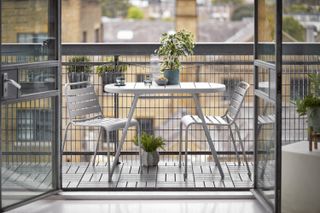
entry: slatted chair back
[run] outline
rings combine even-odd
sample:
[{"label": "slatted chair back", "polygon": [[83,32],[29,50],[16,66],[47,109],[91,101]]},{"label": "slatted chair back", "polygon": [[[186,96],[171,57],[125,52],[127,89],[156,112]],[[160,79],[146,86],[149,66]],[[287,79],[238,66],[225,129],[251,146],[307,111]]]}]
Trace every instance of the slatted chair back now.
[{"label": "slatted chair back", "polygon": [[[91,83],[87,82],[78,82],[76,83],[67,83],[65,86],[65,93],[67,104],[67,109],[71,120],[77,119],[81,119],[85,118],[87,119],[98,116],[102,116],[102,113],[100,105],[94,89],[94,87]],[[77,88],[75,88],[71,89],[72,86]],[[85,85],[85,87],[83,86],[79,86],[81,85]]]},{"label": "slatted chair back", "polygon": [[239,82],[233,93],[231,97],[230,104],[227,110],[225,115],[229,121],[229,122],[233,122],[237,117],[240,111],[242,105],[244,101],[245,96],[250,86],[247,82],[242,81],[240,82]]}]

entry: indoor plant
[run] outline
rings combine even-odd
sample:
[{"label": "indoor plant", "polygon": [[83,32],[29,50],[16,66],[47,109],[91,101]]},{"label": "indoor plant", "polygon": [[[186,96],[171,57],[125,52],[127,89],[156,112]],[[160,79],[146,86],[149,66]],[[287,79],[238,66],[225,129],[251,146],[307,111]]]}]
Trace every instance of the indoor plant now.
[{"label": "indoor plant", "polygon": [[179,84],[180,79],[179,76],[180,73],[181,63],[179,59],[180,56],[185,56],[192,55],[194,46],[195,46],[193,36],[191,33],[184,30],[173,33],[175,34],[164,33],[160,39],[160,43],[161,43],[160,47],[156,50],[156,54],[157,54],[164,59],[161,65],[161,70],[164,74],[164,75],[168,80],[168,85]]},{"label": "indoor plant", "polygon": [[320,74],[309,74],[308,76],[310,80],[310,91],[308,95],[301,100],[297,100],[297,112],[301,115],[307,115],[308,124],[309,128],[312,127],[314,132],[320,133],[320,121],[319,123],[320,117]]},{"label": "indoor plant", "polygon": [[[141,148],[143,149],[142,156],[142,162],[143,166],[155,166],[158,164],[159,160],[159,154],[157,150],[159,148],[164,149],[164,145],[165,145],[163,138],[159,136],[157,137],[153,135],[143,132],[141,136]],[[137,138],[135,138],[134,142],[138,147],[138,142]]]},{"label": "indoor plant", "polygon": [[88,57],[84,56],[74,56],[69,59],[68,62],[72,64],[67,67],[67,69],[69,82],[76,82],[87,81],[89,80],[89,76],[92,71],[92,66],[87,63],[90,61]]},{"label": "indoor plant", "polygon": [[98,66],[96,71],[99,76],[101,76],[103,85],[108,84],[115,83],[116,79],[116,77],[122,76],[123,72],[127,70],[127,65],[116,63],[115,64],[113,60],[110,60],[110,63],[105,65],[99,66]]}]

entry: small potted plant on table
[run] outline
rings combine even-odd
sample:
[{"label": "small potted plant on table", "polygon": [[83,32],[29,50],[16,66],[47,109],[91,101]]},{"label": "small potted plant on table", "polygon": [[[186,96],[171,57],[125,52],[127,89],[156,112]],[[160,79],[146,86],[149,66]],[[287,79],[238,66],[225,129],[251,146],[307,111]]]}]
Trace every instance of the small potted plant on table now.
[{"label": "small potted plant on table", "polygon": [[320,74],[309,74],[308,76],[310,80],[310,91],[308,95],[301,100],[297,100],[297,112],[301,115],[307,115],[307,119],[309,128],[310,130],[312,128],[315,133],[320,133]]},{"label": "small potted plant on table", "polygon": [[[142,165],[147,167],[150,166],[154,166],[158,165],[158,164],[160,157],[159,153],[156,149],[160,148],[164,150],[164,146],[165,144],[163,138],[159,136],[157,137],[153,135],[143,132],[141,136],[141,147],[143,151],[142,154]],[[138,145],[138,142],[137,137],[134,141],[135,145],[139,146]]]},{"label": "small potted plant on table", "polygon": [[101,76],[103,85],[114,83],[116,82],[116,78],[122,76],[124,71],[128,70],[127,69],[127,65],[121,64],[119,64],[117,60],[113,61],[111,59],[110,64],[102,65],[103,66],[98,66],[96,71],[99,76]]},{"label": "small potted plant on table", "polygon": [[180,56],[185,56],[192,55],[195,44],[194,43],[193,35],[189,32],[183,30],[173,34],[166,33],[162,34],[160,41],[161,45],[156,51],[156,55],[157,54],[164,59],[161,65],[161,71],[164,73],[164,77],[168,79],[168,85],[172,85],[179,84],[180,80],[180,73],[181,63],[179,59]]},{"label": "small potted plant on table", "polygon": [[78,82],[87,81],[89,80],[89,76],[92,71],[92,66],[87,63],[90,61],[88,57],[84,56],[74,56],[67,61],[72,64],[67,67],[67,69],[69,82],[73,83],[74,82]]}]

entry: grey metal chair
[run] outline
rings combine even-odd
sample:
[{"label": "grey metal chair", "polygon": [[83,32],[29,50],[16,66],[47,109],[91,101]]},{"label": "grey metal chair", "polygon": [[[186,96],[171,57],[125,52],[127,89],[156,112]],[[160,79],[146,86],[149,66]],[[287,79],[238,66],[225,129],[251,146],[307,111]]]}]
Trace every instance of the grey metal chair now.
[{"label": "grey metal chair", "polygon": [[[244,158],[249,175],[252,175],[249,167],[242,140],[240,134],[238,125],[235,122],[239,113],[249,86],[249,84],[245,82],[241,81],[237,86],[232,96],[231,97],[230,104],[227,110],[223,116],[205,116],[206,125],[211,125],[215,126],[228,127],[234,148],[239,166],[241,163],[239,155],[232,130],[232,125],[234,125],[237,133]],[[187,165],[188,143],[188,130],[190,126],[195,125],[202,125],[202,120],[196,115],[186,115],[182,117],[180,123],[180,127],[179,150],[179,167],[181,167],[182,147],[182,129],[185,125],[185,170],[184,177],[187,178]]]},{"label": "grey metal chair", "polygon": [[[124,128],[128,119],[112,118],[108,118],[104,117],[95,92],[93,85],[88,82],[78,82],[76,83],[67,83],[65,86],[65,95],[67,103],[67,108],[69,115],[69,121],[66,127],[65,132],[64,138],[62,146],[62,151],[64,150],[65,144],[67,137],[68,130],[71,125],[77,126],[96,127],[100,128],[99,133],[98,139],[96,145],[92,164],[95,166],[96,157],[98,149],[98,145],[102,134],[102,129],[104,129],[106,133],[106,139],[108,151],[107,150],[109,182],[111,181],[110,154],[110,145],[109,136],[110,132]],[[138,138],[138,143],[140,148],[140,135],[141,135],[138,120],[132,119],[129,125],[130,127],[134,126],[137,128]],[[141,152],[139,147],[140,168],[142,169]]]}]

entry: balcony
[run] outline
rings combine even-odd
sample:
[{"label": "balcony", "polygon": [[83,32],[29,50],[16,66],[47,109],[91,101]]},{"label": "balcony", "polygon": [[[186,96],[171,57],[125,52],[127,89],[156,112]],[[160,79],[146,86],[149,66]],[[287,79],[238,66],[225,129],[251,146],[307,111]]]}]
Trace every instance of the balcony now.
[{"label": "balcony", "polygon": [[[166,143],[165,150],[160,152],[161,160],[158,167],[143,168],[143,175],[139,175],[138,150],[133,143],[134,129],[130,130],[121,154],[120,163],[115,172],[112,183],[108,183],[106,161],[107,146],[102,143],[99,149],[96,167],[91,164],[94,148],[99,131],[91,128],[74,128],[69,135],[62,156],[62,189],[67,190],[206,190],[247,190],[253,187],[253,176],[249,177],[243,160],[241,157],[242,166],[238,166],[228,129],[211,129],[211,135],[226,177],[221,179],[212,157],[202,129],[192,128],[189,134],[190,151],[188,156],[190,174],[187,180],[183,180],[183,168],[178,167],[178,150],[179,122],[182,115],[195,112],[195,106],[187,94],[170,96],[166,95],[144,96],[139,102],[134,117],[140,121],[143,130],[163,137]],[[28,86],[23,92],[34,98],[28,101],[4,105],[2,112],[7,113],[8,118],[3,127],[6,133],[3,146],[4,155],[3,164],[7,166],[3,173],[4,179],[3,188],[8,190],[22,187],[29,184],[38,186],[37,190],[45,190],[51,183],[51,164],[47,163],[51,157],[51,139],[57,136],[52,130],[54,117],[57,113],[54,99],[46,98],[33,94],[32,85],[28,85],[30,74],[37,73],[24,71],[19,78],[20,83]],[[240,127],[240,131],[250,163],[251,170],[253,170],[254,147],[253,118],[253,45],[249,43],[199,43],[195,49],[195,56],[183,58],[182,80],[188,82],[197,82],[206,81],[226,84],[226,92],[199,96],[205,114],[212,115],[222,114],[228,105],[230,96],[236,82],[242,80],[249,82],[251,86],[237,122]],[[305,120],[297,115],[294,100],[304,95],[307,88],[306,74],[319,70],[320,59],[315,50],[320,46],[317,44],[284,44],[283,69],[283,119],[282,123],[283,145],[306,139],[306,127]],[[69,59],[75,55],[87,56],[91,61],[77,65],[91,65],[95,70],[97,66],[110,63],[113,58],[118,58],[119,62],[128,66],[125,76],[127,82],[141,81],[150,71],[150,56],[157,47],[157,44],[63,44],[62,49],[62,67],[61,86],[68,82],[67,67],[72,64]],[[125,118],[128,114],[133,96],[127,95],[116,95],[104,92],[101,78],[94,71],[89,79],[93,83],[105,116]],[[32,57],[22,56],[15,58],[8,53],[7,60],[36,61],[43,57],[43,48],[25,45],[25,50],[30,50]],[[61,126],[63,136],[68,117],[64,95],[62,96]],[[56,77],[55,72],[49,69],[46,75],[41,77],[39,82]],[[271,150],[268,158],[265,182],[268,183],[268,165],[272,165],[274,155]],[[117,141],[121,135],[121,131],[112,135],[112,140]],[[17,134],[12,127],[17,124],[22,126]],[[44,91],[51,92],[51,83],[48,87],[44,85]],[[19,122],[16,118],[18,112],[24,115]],[[34,122],[38,126],[25,127]],[[302,56],[298,54],[301,49],[305,50]],[[42,109],[30,111],[29,108]]]}]

